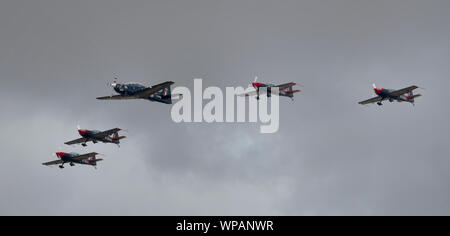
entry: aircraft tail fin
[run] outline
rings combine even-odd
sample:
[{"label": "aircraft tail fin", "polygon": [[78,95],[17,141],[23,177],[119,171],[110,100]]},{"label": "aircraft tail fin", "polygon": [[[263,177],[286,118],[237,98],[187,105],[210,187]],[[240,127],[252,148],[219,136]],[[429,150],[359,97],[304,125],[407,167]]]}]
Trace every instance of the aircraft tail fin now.
[{"label": "aircraft tail fin", "polygon": [[408,99],[412,102],[414,102],[415,98],[422,96],[421,94],[416,94],[416,95],[412,92],[414,91],[410,91],[407,96]]},{"label": "aircraft tail fin", "polygon": [[283,96],[284,96],[288,97],[293,98],[295,93],[301,92],[301,90],[294,90],[292,85],[291,87],[290,85],[290,87],[282,91],[280,91],[280,95]]},{"label": "aircraft tail fin", "polygon": [[170,85],[169,87],[162,89],[161,98],[164,102],[168,104],[172,104],[172,97]]},{"label": "aircraft tail fin", "polygon": [[92,157],[88,159],[88,163],[93,166],[97,166],[97,162],[103,161],[103,159],[98,159],[94,156],[95,157]]},{"label": "aircraft tail fin", "polygon": [[126,138],[126,136],[119,136],[118,132],[115,132],[113,135],[112,140],[114,141],[118,141],[122,139]]},{"label": "aircraft tail fin", "polygon": [[416,94],[416,95],[412,92],[414,91],[410,91],[407,96],[408,101],[414,105],[415,105],[415,98],[423,96],[420,94]]}]

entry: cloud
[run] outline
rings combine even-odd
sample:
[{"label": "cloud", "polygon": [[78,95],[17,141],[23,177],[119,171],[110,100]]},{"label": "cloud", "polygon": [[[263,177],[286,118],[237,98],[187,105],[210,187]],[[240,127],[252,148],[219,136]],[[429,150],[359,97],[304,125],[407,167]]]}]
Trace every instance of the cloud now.
[{"label": "cloud", "polygon": [[[142,1],[93,1],[48,1],[33,2],[1,1],[0,6],[0,123],[2,156],[0,160],[0,215],[356,215],[448,215],[449,209],[447,142],[449,111],[445,96],[450,85],[448,65],[450,61],[448,1],[379,1],[370,3],[349,1],[266,1]],[[260,81],[279,83],[294,81],[305,86],[294,102],[281,98],[280,130],[274,135],[259,134],[259,124],[175,124],[170,117],[170,106],[144,101],[97,101],[95,97],[113,93],[106,83],[111,81],[113,73],[118,73],[121,81],[136,81],[151,85],[171,79],[178,86],[193,87],[193,78],[203,78],[204,86],[245,86],[258,74]],[[426,88],[416,105],[387,103],[382,107],[357,105],[358,101],[374,96],[371,85],[374,81],[380,87],[400,88],[415,84]],[[128,131],[121,147],[105,144],[90,145],[86,148],[63,146],[64,142],[77,137],[77,124],[90,129],[122,128]],[[105,155],[97,170],[82,165],[62,170],[41,166],[59,149],[82,153],[96,151]]]}]

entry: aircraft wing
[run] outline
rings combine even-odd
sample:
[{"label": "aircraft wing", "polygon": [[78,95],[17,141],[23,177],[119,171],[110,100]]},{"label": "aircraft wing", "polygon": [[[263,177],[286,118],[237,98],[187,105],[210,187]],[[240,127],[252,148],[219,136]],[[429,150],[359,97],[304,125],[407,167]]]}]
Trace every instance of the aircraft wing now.
[{"label": "aircraft wing", "polygon": [[43,163],[43,165],[48,166],[61,164],[64,162],[61,160],[56,160],[54,161]]},{"label": "aircraft wing", "polygon": [[76,144],[88,142],[86,141],[89,139],[85,138],[81,138],[74,140],[64,143],[67,145],[71,145]]},{"label": "aircraft wing", "polygon": [[75,161],[79,161],[84,160],[89,158],[94,157],[97,155],[98,155],[98,153],[92,152],[93,153],[89,153],[77,156],[73,158],[71,158]]},{"label": "aircraft wing", "polygon": [[291,82],[289,83],[283,84],[275,86],[276,87],[278,87],[280,91],[284,90],[292,86],[294,86],[297,84],[293,82]]},{"label": "aircraft wing", "polygon": [[112,96],[108,96],[100,97],[96,98],[99,100],[124,100],[133,99],[137,99],[140,97],[125,95],[116,95]]},{"label": "aircraft wing", "polygon": [[[238,94],[237,95],[237,96],[244,97],[253,96],[257,96],[257,92],[256,89],[253,89],[249,91],[244,93]],[[267,89],[260,89],[260,95],[266,94],[267,93]]]},{"label": "aircraft wing", "polygon": [[409,87],[395,91],[390,94],[393,96],[400,96],[404,94],[408,93],[418,88],[417,86],[411,86]]},{"label": "aircraft wing", "polygon": [[112,129],[105,131],[95,134],[95,137],[98,138],[103,138],[111,135],[112,134],[113,134],[121,130],[120,128],[116,128]]},{"label": "aircraft wing", "polygon": [[376,97],[369,99],[365,101],[359,102],[359,104],[364,105],[373,103],[382,101],[384,99],[381,97]]},{"label": "aircraft wing", "polygon": [[[291,83],[281,84],[282,85],[272,86],[278,88],[279,91],[282,91],[292,86],[294,86],[297,84],[292,82]],[[237,94],[237,96],[245,97],[250,96],[256,96],[257,94],[256,88],[252,90],[241,94]],[[261,88],[260,91],[260,95],[266,94],[269,88]]]}]

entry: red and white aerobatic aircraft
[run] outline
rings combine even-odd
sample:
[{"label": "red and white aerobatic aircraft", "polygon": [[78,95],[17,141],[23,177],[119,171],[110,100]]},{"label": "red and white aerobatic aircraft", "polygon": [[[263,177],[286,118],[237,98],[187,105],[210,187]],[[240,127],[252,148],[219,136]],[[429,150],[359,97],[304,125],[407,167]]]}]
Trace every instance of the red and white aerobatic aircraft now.
[{"label": "red and white aerobatic aircraft", "polygon": [[80,144],[83,146],[87,146],[87,144],[85,143],[92,141],[94,144],[98,142],[109,143],[113,143],[119,146],[120,148],[120,140],[126,138],[126,136],[121,136],[117,133],[121,130],[120,128],[116,128],[104,131],[93,130],[81,129],[79,125],[77,128],[79,133],[82,138],[81,138],[67,142],[64,144],[71,145],[76,144]]},{"label": "red and white aerobatic aircraft", "polygon": [[359,104],[364,105],[374,103],[376,102],[379,106],[383,105],[382,101],[386,100],[390,100],[388,101],[392,102],[396,101],[401,102],[408,102],[414,105],[415,101],[415,98],[422,96],[423,95],[419,94],[414,95],[413,90],[414,90],[420,87],[416,86],[412,86],[398,90],[390,89],[383,89],[385,88],[378,89],[374,83],[373,85],[375,94],[379,95],[378,96],[361,102],[359,102]]},{"label": "red and white aerobatic aircraft", "polygon": [[44,163],[42,164],[46,166],[59,165],[59,168],[63,169],[65,163],[69,163],[71,167],[76,165],[74,164],[87,165],[93,166],[95,167],[97,166],[97,162],[104,160],[102,159],[97,159],[96,156],[100,154],[94,152],[80,155],[80,154],[72,152],[72,153],[61,152],[57,152],[56,155],[59,159],[57,160]]},{"label": "red and white aerobatic aircraft", "polygon": [[[278,88],[279,92],[278,96],[290,97],[293,101],[294,94],[298,92],[301,92],[301,90],[293,90],[293,86],[297,85],[295,84],[297,83],[292,82],[284,84],[278,85],[266,83],[257,82],[258,77],[256,77],[254,81],[251,85],[254,89],[254,90],[241,94],[238,94],[238,96],[256,96],[259,101],[259,97],[261,93],[267,94],[267,97],[271,97],[272,89],[273,88]],[[262,88],[266,88],[267,89],[259,90]]]}]

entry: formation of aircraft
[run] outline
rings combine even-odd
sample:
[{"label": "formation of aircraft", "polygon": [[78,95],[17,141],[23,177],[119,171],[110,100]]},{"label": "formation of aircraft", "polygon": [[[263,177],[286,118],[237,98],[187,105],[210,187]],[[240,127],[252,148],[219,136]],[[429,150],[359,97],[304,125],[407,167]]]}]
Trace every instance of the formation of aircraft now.
[{"label": "formation of aircraft", "polygon": [[78,132],[81,137],[82,135],[82,138],[77,139],[64,143],[67,145],[80,144],[85,147],[87,146],[86,142],[91,142],[91,140],[94,144],[99,142],[106,143],[112,143],[118,145],[120,148],[120,140],[126,138],[126,136],[119,136],[118,132],[122,129],[116,128],[104,131],[93,130],[81,129],[79,125],[78,127]]},{"label": "formation of aircraft", "polygon": [[[147,87],[138,83],[117,83],[117,77],[110,85],[119,95],[99,97],[96,99],[103,100],[145,99],[151,101],[167,104],[172,104],[171,86],[175,82],[170,81]],[[421,94],[415,94],[412,92],[420,87],[412,86],[398,90],[390,89],[378,88],[373,83],[374,92],[378,96],[358,103],[363,105],[375,103],[381,106],[385,100],[392,102],[396,101],[401,102],[408,102],[414,105],[416,98],[422,96]],[[127,137],[119,135],[120,128],[115,128],[104,131],[82,129],[78,126],[78,132],[81,138],[66,142],[67,145],[80,144],[86,148],[88,142],[99,143],[97,142],[117,144],[120,148],[120,140]],[[265,94],[271,98],[273,88],[279,89],[279,96],[289,97],[293,100],[294,94],[302,91],[292,89],[297,84],[292,82],[279,85],[257,82],[257,76],[251,86],[254,90],[239,94],[239,96],[255,96],[259,100],[261,94]],[[71,167],[76,165],[74,164],[97,166],[97,162],[104,160],[95,158],[99,153],[93,152],[85,154],[58,152],[55,155],[60,159],[42,164],[46,166],[58,165],[62,169],[65,163],[69,163]],[[267,88],[262,90],[260,88]]]},{"label": "formation of aircraft", "polygon": [[143,99],[148,100],[154,102],[158,102],[166,104],[172,104],[172,97],[171,90],[170,86],[175,83],[171,81],[167,81],[163,83],[152,86],[145,86],[139,83],[117,83],[117,78],[115,78],[114,82],[109,85],[119,94],[117,95],[99,97],[96,99],[103,100],[118,100],[139,99]]},{"label": "formation of aircraft", "polygon": [[76,165],[74,164],[87,165],[93,166],[95,167],[97,166],[97,162],[104,160],[102,159],[98,159],[95,157],[99,154],[95,152],[93,152],[89,153],[80,155],[80,154],[72,152],[73,153],[57,152],[56,155],[59,159],[57,160],[44,163],[42,164],[46,166],[59,165],[59,168],[63,169],[65,163],[69,163],[71,167]]},{"label": "formation of aircraft", "polygon": [[[171,86],[175,83],[171,81],[167,81],[163,83],[148,87],[138,83],[117,83],[117,78],[115,78],[114,82],[109,85],[119,94],[115,95],[102,97],[98,97],[99,100],[115,100],[138,99],[145,99],[154,102],[158,102],[166,104],[172,104],[172,99]],[[122,130],[120,128],[116,128],[104,131],[83,129],[78,126],[78,132],[81,137],[77,139],[64,143],[68,145],[80,144],[86,148],[88,142],[99,143],[97,142],[108,143],[112,143],[118,145],[120,148],[120,140],[126,138],[126,136],[120,136],[118,132]],[[81,155],[77,153],[56,152],[56,156],[60,159],[42,164],[46,166],[57,165],[62,169],[65,163],[70,163],[71,167],[76,164],[96,166],[98,161],[102,161],[104,159],[96,159],[97,153],[94,152]]]},{"label": "formation of aircraft", "polygon": [[[261,93],[265,94],[268,96],[266,97],[271,97],[272,92],[272,88],[278,88],[279,92],[278,96],[288,97],[292,99],[293,101],[294,94],[302,91],[300,90],[294,90],[293,87],[297,84],[293,82],[292,82],[279,85],[257,82],[258,78],[256,76],[254,82],[250,85],[255,89],[242,94],[239,94],[239,96],[244,96],[246,97],[251,96],[255,96],[256,94],[256,99],[259,100]],[[261,89],[261,88],[267,88],[262,90]]]},{"label": "formation of aircraft", "polygon": [[377,103],[379,106],[383,105],[383,101],[387,100],[391,102],[397,101],[400,102],[408,102],[414,105],[415,103],[415,98],[422,96],[421,94],[414,95],[413,91],[419,88],[420,87],[414,85],[409,87],[397,90],[391,89],[377,88],[375,84],[373,84],[374,92],[378,96],[361,102],[359,102],[359,104],[364,105],[373,103]]}]

